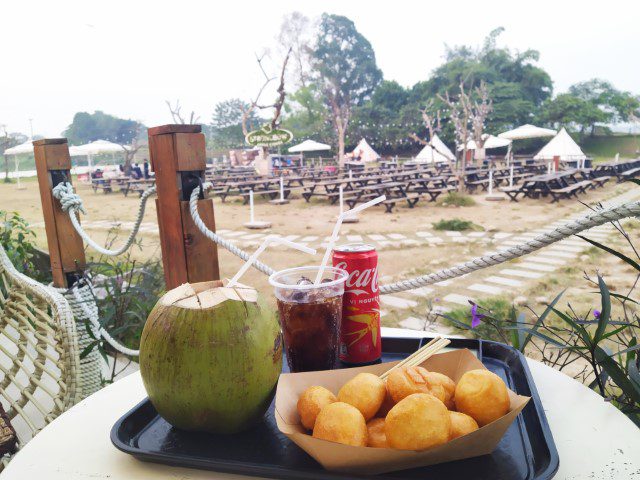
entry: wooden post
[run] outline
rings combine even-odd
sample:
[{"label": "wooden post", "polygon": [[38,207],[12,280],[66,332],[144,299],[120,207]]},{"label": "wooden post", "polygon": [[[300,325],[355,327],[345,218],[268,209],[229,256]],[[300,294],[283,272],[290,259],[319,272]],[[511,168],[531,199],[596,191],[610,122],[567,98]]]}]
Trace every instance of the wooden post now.
[{"label": "wooden post", "polygon": [[59,287],[70,287],[81,276],[86,264],[83,243],[82,239],[74,228],[68,214],[63,211],[58,200],[53,197],[52,188],[63,182],[71,182],[70,168],[71,164],[67,142],[66,138],[34,140],[34,153],[49,252],[54,286]]},{"label": "wooden post", "polygon": [[[192,283],[219,279],[219,270],[217,246],[196,228],[189,211],[189,199],[193,189],[199,187],[198,179],[205,181],[206,160],[205,141],[200,125],[165,125],[148,129],[151,166],[155,174],[157,193],[156,203],[166,288],[171,289],[187,282]],[[198,209],[201,217],[210,230],[215,231],[215,219],[212,199],[201,199],[198,203]]]}]

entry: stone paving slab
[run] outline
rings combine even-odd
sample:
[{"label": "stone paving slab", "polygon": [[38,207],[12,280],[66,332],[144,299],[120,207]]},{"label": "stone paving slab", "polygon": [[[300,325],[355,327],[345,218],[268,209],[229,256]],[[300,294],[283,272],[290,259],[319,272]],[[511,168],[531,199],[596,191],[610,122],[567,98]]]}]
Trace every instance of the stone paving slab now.
[{"label": "stone paving slab", "polygon": [[394,296],[388,295],[381,295],[380,299],[382,303],[388,306],[403,309],[412,308],[417,306],[418,304],[416,301]]},{"label": "stone paving slab", "polygon": [[426,287],[421,287],[414,289],[406,291],[405,293],[412,295],[421,297],[426,296],[434,292],[434,289],[430,287],[424,286]]},{"label": "stone paving slab", "polygon": [[375,241],[382,241],[387,239],[384,235],[378,234],[368,234],[368,237]]},{"label": "stone paving slab", "polygon": [[530,261],[534,262],[555,265],[562,265],[566,264],[566,260],[561,260],[558,258],[550,258],[541,255],[530,257],[524,257],[529,261]]},{"label": "stone paving slab", "polygon": [[452,293],[447,295],[442,299],[445,301],[451,303],[468,306],[470,307],[469,300],[473,300],[471,298],[466,296],[454,293]]},{"label": "stone paving slab", "polygon": [[525,278],[536,279],[540,278],[544,275],[541,273],[528,271],[524,270],[508,269],[502,269],[499,273],[503,275],[508,275],[521,277]]},{"label": "stone paving slab", "polygon": [[577,254],[572,252],[568,252],[556,251],[548,249],[544,249],[544,255],[547,256],[557,257],[570,259],[574,259],[577,255]]},{"label": "stone paving slab", "polygon": [[349,242],[361,242],[363,241],[363,237],[360,235],[347,235],[346,237]]},{"label": "stone paving slab", "polygon": [[490,276],[486,278],[485,277],[485,281],[502,285],[514,287],[518,287],[524,285],[521,281],[509,278],[497,276]]},{"label": "stone paving slab", "polygon": [[535,263],[531,262],[520,262],[517,266],[524,269],[528,269],[546,272],[552,272],[556,270],[556,267],[552,265]]},{"label": "stone paving slab", "polygon": [[468,289],[476,291],[493,295],[497,295],[502,293],[503,289],[495,286],[478,283],[469,286]]},{"label": "stone paving slab", "polygon": [[391,233],[387,234],[388,237],[394,240],[402,240],[407,238],[405,235],[397,233]]},{"label": "stone paving slab", "polygon": [[429,237],[433,237],[433,235],[431,232],[421,231],[417,231],[416,234],[419,237],[424,238]]}]

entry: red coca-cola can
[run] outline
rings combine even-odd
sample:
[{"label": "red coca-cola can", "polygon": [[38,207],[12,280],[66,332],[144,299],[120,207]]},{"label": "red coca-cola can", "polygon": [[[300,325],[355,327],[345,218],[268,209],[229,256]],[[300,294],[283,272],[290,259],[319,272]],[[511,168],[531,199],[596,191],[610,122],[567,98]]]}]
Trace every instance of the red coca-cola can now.
[{"label": "red coca-cola can", "polygon": [[381,357],[381,344],[378,276],[378,256],[374,246],[360,243],[353,243],[334,247],[332,265],[346,271],[349,275],[346,281],[343,302],[340,349],[339,357],[342,362],[349,365],[364,365],[379,362]]}]

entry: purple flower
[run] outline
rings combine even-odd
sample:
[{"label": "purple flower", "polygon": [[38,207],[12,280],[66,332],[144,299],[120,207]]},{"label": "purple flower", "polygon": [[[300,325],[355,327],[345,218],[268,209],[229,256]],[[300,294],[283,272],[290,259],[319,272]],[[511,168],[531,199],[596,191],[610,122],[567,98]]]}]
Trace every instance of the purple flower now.
[{"label": "purple flower", "polygon": [[601,314],[602,313],[598,310],[594,309],[593,312],[594,317],[597,319],[599,319]]},{"label": "purple flower", "polygon": [[477,312],[478,308],[478,304],[473,304],[471,310],[472,317],[471,328],[475,328],[480,325],[481,321],[484,317],[484,315],[480,314]]}]

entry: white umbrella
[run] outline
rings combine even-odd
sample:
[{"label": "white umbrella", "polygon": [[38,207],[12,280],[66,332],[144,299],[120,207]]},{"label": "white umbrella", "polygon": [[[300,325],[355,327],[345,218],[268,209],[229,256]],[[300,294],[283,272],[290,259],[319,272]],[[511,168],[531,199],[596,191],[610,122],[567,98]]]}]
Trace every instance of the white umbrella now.
[{"label": "white umbrella", "polygon": [[288,149],[289,152],[293,153],[311,151],[324,151],[332,149],[329,145],[317,142],[313,140],[306,140],[301,143],[297,145],[293,146]]},{"label": "white umbrella", "polygon": [[535,138],[546,137],[550,137],[556,135],[557,132],[555,130],[539,127],[530,124],[526,124],[511,130],[507,131],[499,134],[498,137],[511,140]]},{"label": "white umbrella", "polygon": [[[511,145],[511,140],[497,137],[492,135],[487,134],[483,134],[482,137],[484,141],[483,149],[490,149],[499,148]],[[476,144],[474,140],[469,140],[467,144],[467,150],[476,150]],[[463,146],[458,146],[457,150],[459,151],[463,150]]]},{"label": "white umbrella", "polygon": [[14,155],[15,169],[16,178],[17,178],[18,189],[22,189],[19,173],[19,168],[18,155],[25,154],[33,154],[34,150],[31,138],[29,140],[23,143],[8,149],[4,151],[4,155]]},{"label": "white umbrella", "polygon": [[[97,140],[83,145],[70,147],[70,156],[87,156],[90,169],[92,165],[92,156],[103,153],[112,153],[123,152],[123,146],[115,143],[104,140]],[[129,148],[124,145],[125,150]]]},{"label": "white umbrella", "polygon": [[29,140],[21,144],[8,149],[4,151],[5,156],[6,155],[32,154],[33,154],[34,150],[32,140]]}]

